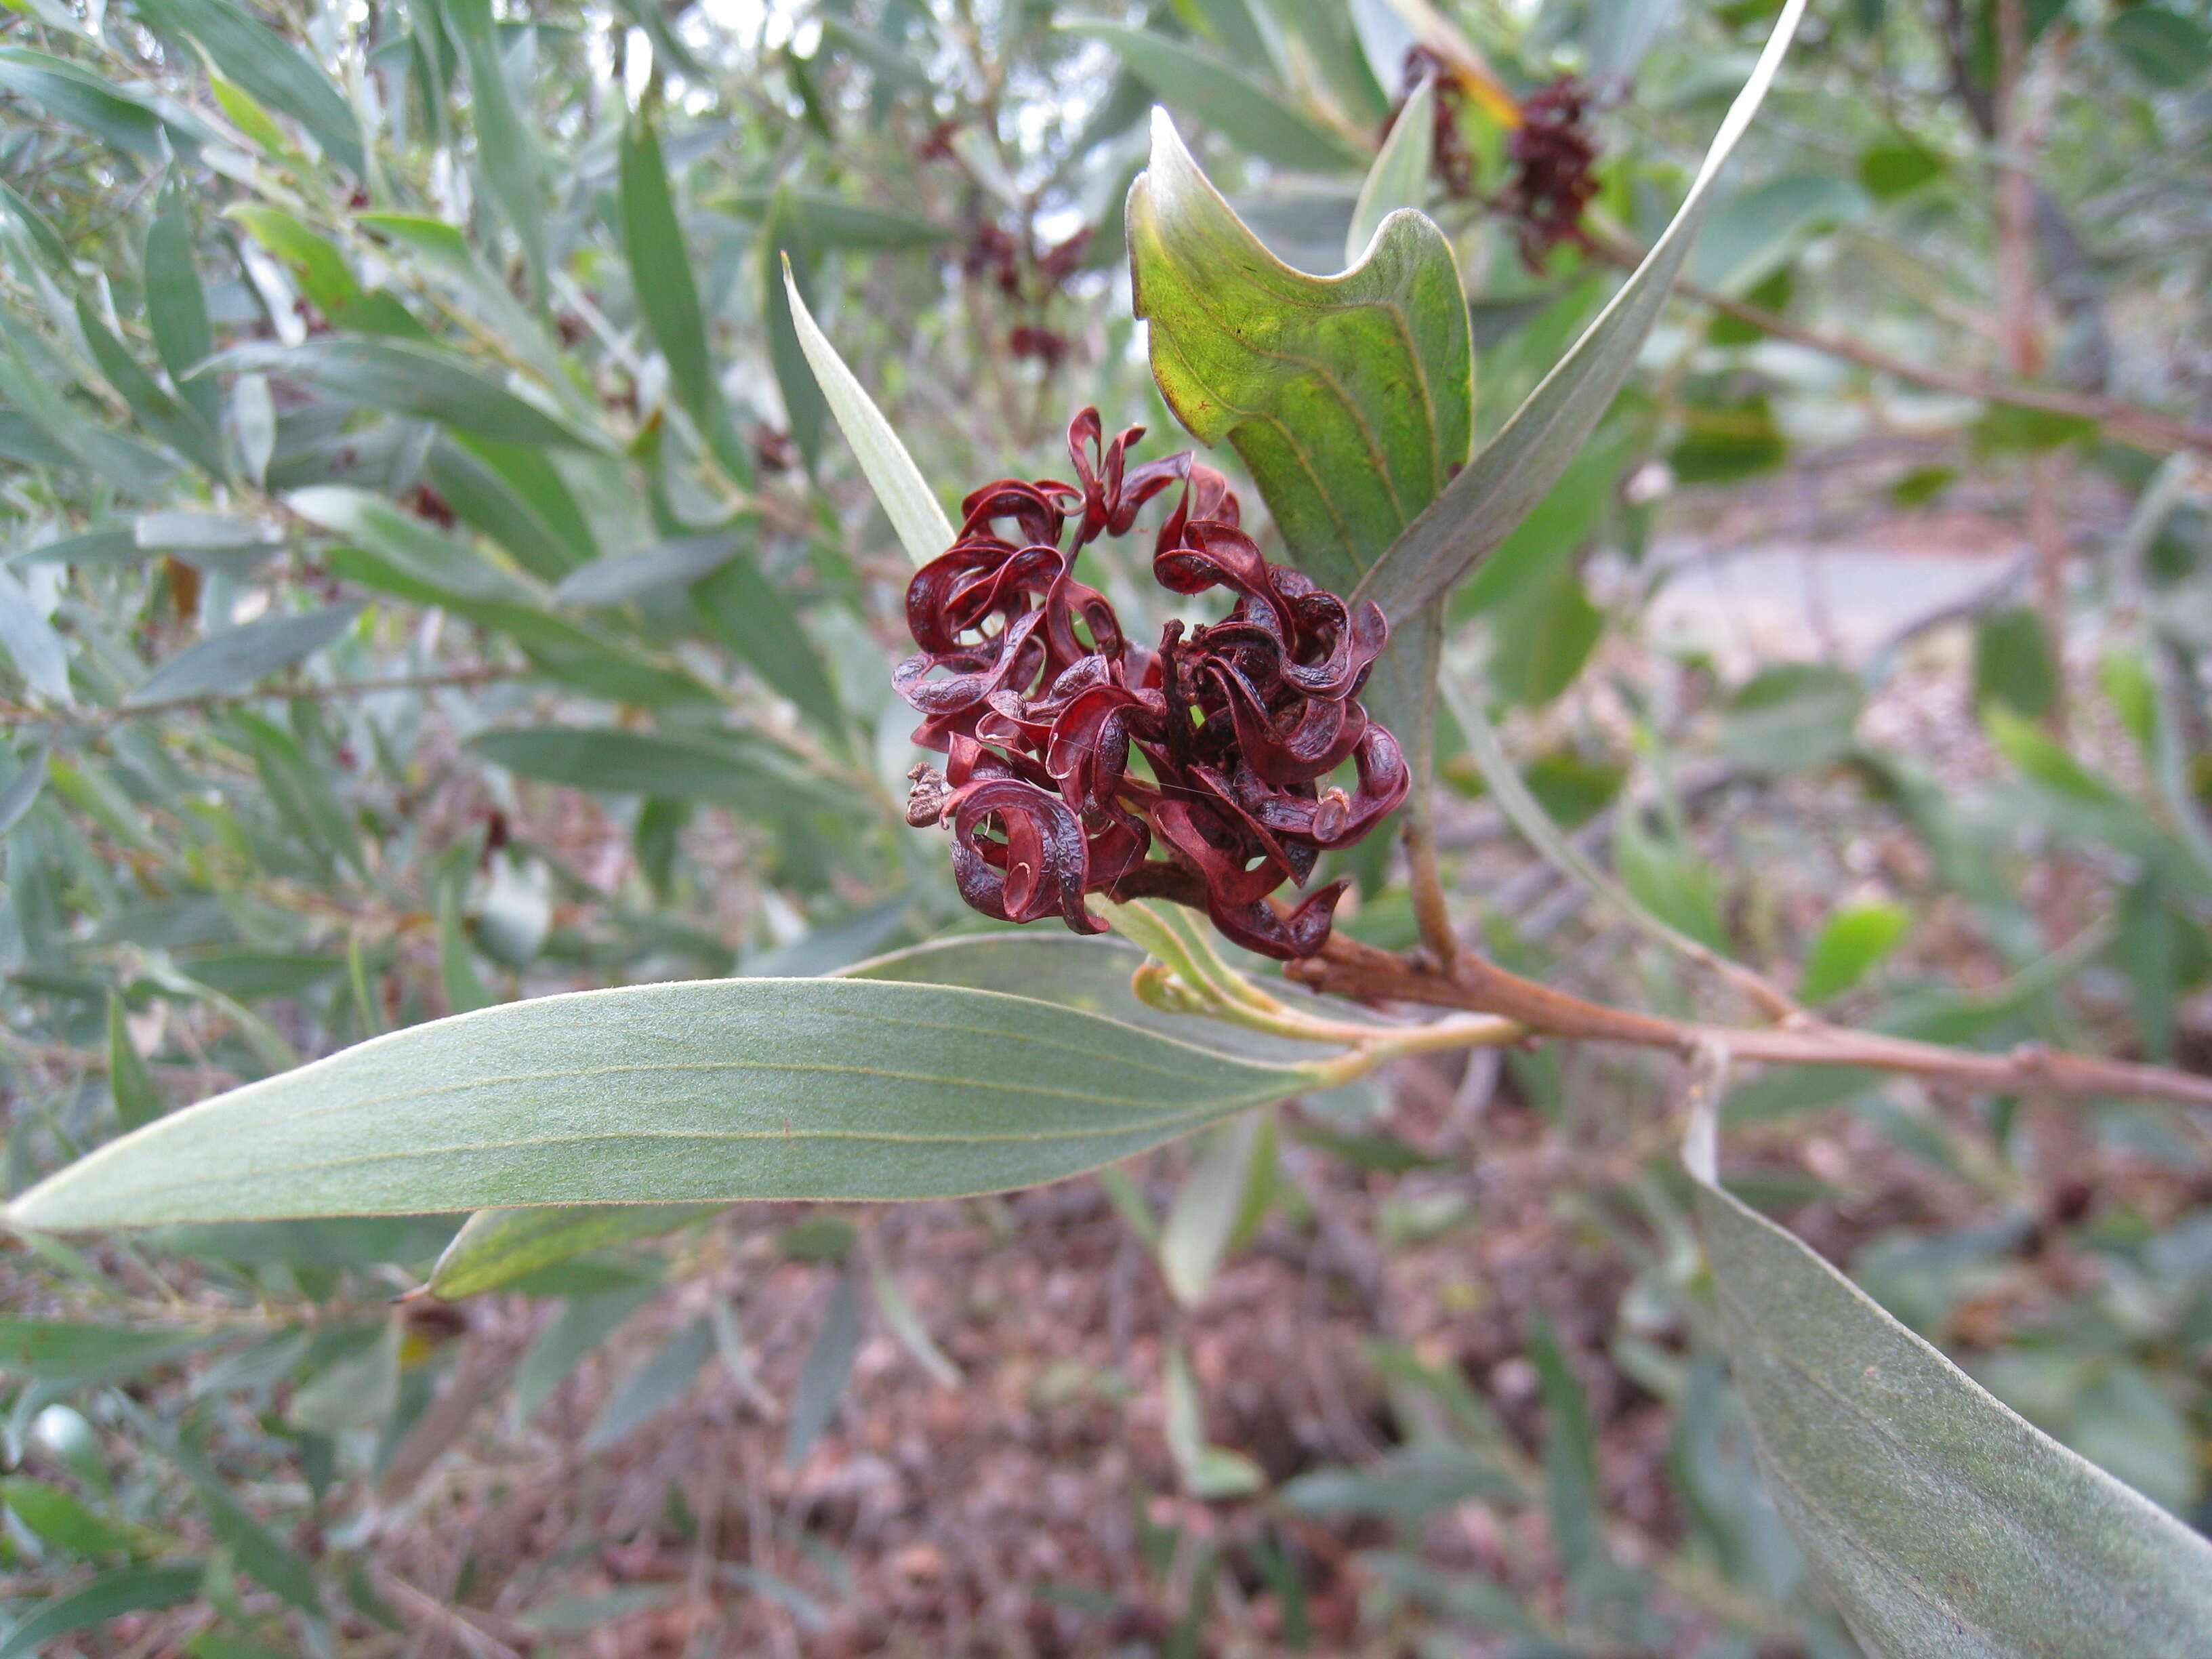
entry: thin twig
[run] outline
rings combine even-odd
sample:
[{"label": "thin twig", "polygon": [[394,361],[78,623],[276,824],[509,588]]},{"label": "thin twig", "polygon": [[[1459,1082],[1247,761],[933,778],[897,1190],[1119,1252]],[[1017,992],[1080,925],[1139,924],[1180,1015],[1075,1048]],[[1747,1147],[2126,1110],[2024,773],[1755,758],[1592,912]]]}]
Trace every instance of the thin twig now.
[{"label": "thin twig", "polygon": [[224,693],[207,693],[73,714],[37,709],[0,701],[0,720],[45,723],[65,731],[100,731],[137,719],[157,718],[180,712],[209,710],[277,699],[324,702],[398,691],[458,689],[532,676],[539,671],[526,666],[480,665],[461,669],[334,683]]},{"label": "thin twig", "polygon": [[[2069,392],[2007,377],[1948,368],[1893,355],[1859,339],[1809,327],[1690,281],[1677,282],[1678,295],[1745,323],[1767,334],[1913,383],[1986,401],[2098,422],[2111,436],[2160,452],[2191,450],[2212,455],[2212,426],[2178,418],[2108,396]],[[1644,257],[1640,250],[1601,234],[1587,234],[1588,246],[1609,263],[1632,270]]]},{"label": "thin twig", "polygon": [[1595,1003],[1520,977],[1479,957],[1464,953],[1449,973],[1439,973],[1338,933],[1318,956],[1289,964],[1286,972],[1313,988],[1357,1000],[1409,1002],[1490,1014],[1516,1022],[1537,1036],[1620,1043],[1689,1055],[1717,1044],[1738,1059],[1776,1063],[1861,1067],[1957,1082],[1997,1092],[2071,1098],[2135,1095],[2212,1106],[2212,1079],[2163,1067],[2066,1054],[2030,1042],[2002,1054],[1972,1051],[1836,1026],[1813,1018],[1785,1028],[1740,1029],[1668,1018]]}]

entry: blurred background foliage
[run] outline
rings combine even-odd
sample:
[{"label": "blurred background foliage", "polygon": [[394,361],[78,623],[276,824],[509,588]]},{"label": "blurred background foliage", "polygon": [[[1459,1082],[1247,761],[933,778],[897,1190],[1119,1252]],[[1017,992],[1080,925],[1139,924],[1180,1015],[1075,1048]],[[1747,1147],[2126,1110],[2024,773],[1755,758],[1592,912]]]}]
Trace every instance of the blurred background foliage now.
[{"label": "blurred background foliage", "polygon": [[[1064,422],[1086,402],[1174,443],[1131,319],[1120,208],[1162,102],[1250,223],[1292,264],[1329,272],[1364,240],[1361,184],[1407,95],[1429,79],[1415,186],[1454,242],[1474,309],[1480,437],[1543,375],[1662,226],[1773,15],[1765,0],[1418,1],[704,0],[246,6],[235,0],[12,0],[0,23],[0,961],[9,1190],[160,1112],[387,1029],[523,994],[700,975],[811,975],[985,924],[957,902],[939,842],[901,821],[912,714],[890,691],[908,564],[824,413],[775,279],[779,255],[947,502],[992,477],[1059,472]],[[458,1304],[414,1297],[454,1218],[176,1230],[92,1244],[8,1243],[1,1654],[996,1653],[1850,1656],[1760,1489],[1720,1365],[1650,1064],[1547,1051],[1434,1062],[1044,1193],[884,1214],[775,1206],[611,1223],[599,1249]],[[1790,980],[1807,1003],[1880,1028],[1986,1047],[2044,1041],[2204,1067],[2212,1048],[2207,675],[2212,37],[2194,0],[1820,0],[1632,384],[1559,489],[1450,603],[1444,838],[1464,910],[1502,961],[1589,993],[1679,1013],[1729,1006],[1649,939],[1650,917]],[[1765,1076],[1732,1104],[1755,1197],[2029,1418],[2200,1527],[2212,1522],[2212,1124],[2181,1109],[1984,1100],[1852,1073]],[[1519,109],[1566,72],[1581,76],[1596,186],[1579,236],[1554,241],[1516,210],[1557,159]],[[1626,916],[1531,852],[1468,751],[1492,741],[1627,898]],[[1388,836],[1373,840],[1344,925],[1393,946],[1415,936]],[[1143,570],[1109,560],[1098,581],[1140,635],[1160,619]]]}]

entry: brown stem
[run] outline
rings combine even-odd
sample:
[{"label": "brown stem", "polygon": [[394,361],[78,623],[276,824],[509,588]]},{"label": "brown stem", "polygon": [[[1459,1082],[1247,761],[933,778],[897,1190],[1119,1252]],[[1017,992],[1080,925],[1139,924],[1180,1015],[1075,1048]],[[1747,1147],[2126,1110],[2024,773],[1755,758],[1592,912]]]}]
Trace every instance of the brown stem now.
[{"label": "brown stem", "polygon": [[1497,1015],[1516,1021],[1542,1037],[1617,1042],[1688,1055],[1717,1044],[1740,1059],[1782,1063],[1863,1067],[1967,1084],[1994,1091],[2075,1098],[2135,1094],[2212,1107],[2212,1079],[2160,1067],[2066,1054],[2031,1043],[2002,1054],[1982,1053],[1842,1028],[1814,1019],[1783,1028],[1740,1029],[1665,1018],[1595,1003],[1522,978],[1479,957],[1463,954],[1448,973],[1437,972],[1338,933],[1317,957],[1289,964],[1286,972],[1315,988],[1359,1000],[1402,1001]]},{"label": "brown stem", "polygon": [[[1822,331],[1691,282],[1681,281],[1675,287],[1680,295],[1744,322],[1768,334],[1910,382],[1986,401],[2094,422],[2116,439],[2160,452],[2192,451],[2212,455],[2212,425],[2175,418],[2112,397],[2069,392],[2010,378],[1945,368],[1934,363],[1899,357],[1853,337]],[[1591,234],[1588,245],[1607,262],[1632,270],[1643,258],[1641,251],[1607,237]]]}]

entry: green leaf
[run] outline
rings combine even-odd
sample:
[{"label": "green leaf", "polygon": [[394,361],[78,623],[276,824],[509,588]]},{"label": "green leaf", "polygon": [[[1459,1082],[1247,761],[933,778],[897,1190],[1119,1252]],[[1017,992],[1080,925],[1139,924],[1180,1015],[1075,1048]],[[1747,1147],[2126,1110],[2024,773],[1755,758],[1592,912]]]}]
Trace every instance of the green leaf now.
[{"label": "green leaf", "polygon": [[1255,1185],[1264,1186],[1274,1166],[1273,1143],[1261,1114],[1246,1114],[1212,1130],[1179,1188],[1162,1229],[1158,1251],[1163,1276],[1177,1301],[1188,1308],[1202,1302],[1228,1251]]},{"label": "green leaf", "polygon": [[1579,574],[1571,564],[1560,562],[1542,580],[1524,587],[1497,609],[1493,623],[1490,678],[1502,696],[1531,708],[1541,707],[1560,695],[1579,674],[1603,631],[1603,616],[1592,603]]},{"label": "green leaf", "polygon": [[786,1436],[784,1461],[787,1468],[795,1468],[830,1425],[849,1380],[852,1365],[866,1334],[865,1308],[860,1295],[860,1265],[856,1260],[837,1274],[824,1301],[823,1322],[804,1360],[793,1389]]},{"label": "green leaf", "polygon": [[31,1659],[59,1637],[97,1626],[131,1613],[167,1607],[196,1597],[204,1582],[204,1569],[195,1565],[157,1567],[126,1567],[106,1573],[76,1589],[54,1596],[27,1609],[0,1643],[0,1659]]},{"label": "green leaf", "polygon": [[600,1346],[657,1294],[658,1286],[648,1282],[576,1298],[541,1334],[517,1369],[514,1395],[516,1420],[526,1422],[582,1361]]},{"label": "green leaf", "polygon": [[98,76],[70,61],[21,47],[0,46],[0,88],[31,101],[52,115],[78,126],[116,149],[158,163],[164,156],[169,139],[161,117],[141,101],[113,88]]},{"label": "green leaf", "polygon": [[179,699],[222,695],[244,690],[272,673],[301,661],[334,641],[352,625],[362,607],[356,602],[326,607],[296,617],[264,617],[216,634],[163,662],[124,699],[124,707],[139,707]]},{"label": "green leaf", "polygon": [[1656,838],[1645,828],[1642,807],[1624,797],[1615,816],[1614,854],[1620,882],[1638,906],[1660,920],[1670,930],[1723,954],[1728,951],[1717,872],[1692,850]]},{"label": "green leaf", "polygon": [[[788,209],[795,216],[809,245],[819,249],[844,249],[864,252],[897,252],[930,246],[946,240],[950,233],[924,221],[794,189],[786,195]],[[776,192],[739,192],[726,203],[737,216],[757,222],[764,218],[776,201]]]},{"label": "green leaf", "polygon": [[0,787],[0,836],[14,827],[36,802],[48,776],[49,752],[45,747],[40,747]]},{"label": "green leaf", "polygon": [[205,1346],[212,1339],[204,1333],[142,1325],[133,1327],[19,1318],[0,1318],[0,1370],[44,1382],[66,1386],[126,1379]]},{"label": "green leaf", "polygon": [[680,401],[703,430],[711,430],[719,416],[719,398],[697,289],[657,135],[647,119],[634,117],[624,127],[620,152],[619,172],[624,248],[640,311],[665,360]]},{"label": "green leaf", "polygon": [[1696,1207],[1727,1346],[1771,1497],[1869,1659],[2017,1659],[2090,1654],[2192,1659],[2212,1629],[2212,1543],[2016,1416],[1802,1243],[1718,1187],[1710,1117],[1694,1132],[1688,1161],[1699,1182]]},{"label": "green leaf", "polygon": [[1332,173],[1365,165],[1369,156],[1347,137],[1294,109],[1280,92],[1261,85],[1213,52],[1147,31],[1094,24],[1067,25],[1065,32],[1103,43],[1114,50],[1129,70],[1165,101],[1211,126],[1248,152],[1284,167]]},{"label": "green leaf", "polygon": [[1808,949],[1798,994],[1799,1000],[1809,1005],[1822,1003],[1855,987],[1900,943],[1911,925],[1912,913],[1900,904],[1870,902],[1841,908],[1831,915]]},{"label": "green leaf", "polygon": [[1904,196],[1941,176],[1947,168],[1943,158],[1909,138],[1898,138],[1873,144],[1860,154],[1855,173],[1862,187],[1877,201],[1887,202]]},{"label": "green leaf", "polygon": [[137,0],[138,9],[148,22],[164,33],[189,35],[201,46],[221,70],[260,103],[294,117],[316,140],[325,152],[356,174],[364,170],[359,130],[350,106],[331,81],[299,49],[226,0]]},{"label": "green leaf", "polygon": [[1450,248],[1433,222],[1413,210],[1389,216],[1359,266],[1327,278],[1294,271],[1268,252],[1202,174],[1164,113],[1155,113],[1151,164],[1132,189],[1127,208],[1135,312],[1150,321],[1151,364],[1168,406],[1201,442],[1229,441],[1250,471],[1298,567],[1339,592],[1348,591],[1434,497],[1468,453],[1473,419],[1471,339],[1466,301]]},{"label": "green leaf", "polygon": [[179,404],[161,387],[102,322],[86,297],[81,295],[76,301],[77,319],[91,356],[111,386],[122,396],[143,427],[213,477],[222,480],[226,471],[217,432],[192,407]]},{"label": "green leaf", "polygon": [[1362,186],[1347,232],[1344,262],[1348,269],[1358,263],[1390,214],[1401,209],[1421,210],[1425,202],[1434,138],[1435,82],[1425,78],[1400,111]]},{"label": "green leaf", "polygon": [[1995,702],[2030,720],[2041,720],[2055,707],[2061,690],[2059,667],[2039,614],[2029,606],[2013,606],[1989,613],[1980,619],[1975,631],[1973,696],[1977,707]]},{"label": "green leaf", "polygon": [[1285,1507],[1297,1513],[1318,1516],[1361,1515],[1415,1520],[1479,1499],[1517,1504],[1527,1497],[1520,1483],[1491,1460],[1476,1452],[1446,1444],[1425,1443],[1387,1454],[1370,1465],[1316,1469],[1287,1483],[1276,1496]]},{"label": "green leaf", "polygon": [[391,1415],[399,1400],[401,1328],[398,1320],[388,1320],[359,1346],[308,1379],[294,1395],[288,1417],[294,1428],[334,1437],[356,1428],[381,1424]]},{"label": "green leaf", "polygon": [[428,1285],[433,1294],[453,1301],[489,1291],[548,1266],[616,1244],[663,1236],[719,1212],[716,1206],[647,1204],[629,1206],[574,1206],[483,1210],[471,1216],[439,1257]]},{"label": "green leaf", "polygon": [[[1132,974],[1147,960],[1146,953],[1116,939],[1082,939],[1039,929],[956,937],[894,952],[843,969],[841,976],[953,986],[1024,997],[1093,1015],[1220,1054],[1295,1066],[1314,1056],[1314,1044],[1278,1037],[1227,1022],[1163,1011],[1139,1000],[1131,988]],[[1301,1003],[1326,1019],[1358,1019],[1368,1012],[1326,998]],[[1274,980],[1267,988],[1273,995],[1296,997],[1297,992]]]},{"label": "green leaf", "polygon": [[1611,404],[1656,322],[1712,198],[1721,171],[1761,103],[1804,12],[1805,0],[1787,0],[1757,65],[1725,118],[1675,218],[1608,306],[1483,451],[1450,482],[1410,528],[1374,562],[1354,597],[1376,600],[1395,623],[1402,623],[1438,599],[1492,551],[1550,490]]},{"label": "green leaf", "polygon": [[186,208],[175,191],[170,191],[149,229],[143,257],[148,321],[161,362],[185,398],[210,428],[220,428],[219,387],[214,377],[196,372],[213,349],[212,329],[192,250],[192,233]]},{"label": "green leaf", "polygon": [[817,464],[827,398],[820,372],[798,330],[797,314],[805,307],[817,259],[787,189],[778,189],[761,231],[761,314],[767,325],[770,361],[782,398],[790,434],[811,469]]},{"label": "green leaf", "polygon": [[66,704],[72,701],[66,646],[24,586],[8,567],[0,564],[0,648],[33,690],[55,702]]},{"label": "green leaf", "polygon": [[1749,769],[1776,775],[1826,766],[1850,751],[1864,694],[1856,676],[1834,665],[1802,662],[1777,665],[1755,675],[1730,697],[1721,718],[1720,744],[1724,754]]},{"label": "green leaf", "polygon": [[370,334],[389,334],[418,341],[428,340],[427,331],[390,292],[363,290],[339,247],[289,216],[262,204],[237,204],[226,210],[225,216],[243,226],[294,274],[305,297],[337,328]]},{"label": "green leaf", "polygon": [[[328,774],[290,732],[258,714],[240,709],[231,718],[248,739],[264,792],[287,829],[326,865],[343,863],[365,877],[369,872],[362,855],[360,835],[331,788]],[[291,969],[291,985],[296,988],[302,975]],[[196,964],[204,974],[208,964]]]},{"label": "green leaf", "polygon": [[64,1489],[22,1476],[0,1480],[0,1501],[43,1542],[81,1559],[94,1560],[137,1553],[137,1546],[131,1535],[99,1516]]},{"label": "green leaf", "polygon": [[106,1032],[109,1082],[118,1116],[125,1129],[135,1129],[162,1115],[164,1104],[128,1032],[125,1006],[120,997],[111,991],[108,1000]]},{"label": "green leaf", "polygon": [[893,1273],[871,1251],[867,1264],[877,1306],[888,1327],[929,1375],[945,1388],[958,1388],[965,1378],[957,1364],[939,1347]]},{"label": "green leaf", "polygon": [[442,884],[436,908],[440,987],[447,1009],[456,1014],[473,1012],[496,1005],[500,999],[484,985],[475,963],[470,938],[463,922],[459,881],[449,880]]},{"label": "green leaf", "polygon": [[831,411],[902,544],[917,568],[935,559],[953,544],[954,529],[897,434],[817,325],[797,284],[787,256],[782,264],[782,288],[795,337]]},{"label": "green leaf", "polygon": [[613,1445],[686,1395],[716,1348],[710,1321],[702,1316],[681,1329],[632,1373],[606,1402],[583,1437],[582,1449],[588,1453]]},{"label": "green leaf", "polygon": [[709,800],[759,811],[790,791],[794,781],[785,757],[765,739],[746,733],[719,744],[613,728],[517,727],[478,733],[469,743],[484,759],[527,777],[609,793]]},{"label": "green leaf", "polygon": [[2145,82],[2158,88],[2178,89],[2195,85],[2212,67],[2212,34],[2197,20],[2169,8],[2154,4],[2136,4],[2116,9],[2106,28],[2111,45]]},{"label": "green leaf", "polygon": [[340,398],[385,412],[430,421],[497,441],[540,447],[606,450],[609,442],[599,433],[582,431],[487,380],[465,359],[431,344],[390,340],[319,338],[290,347],[263,343],[234,347],[210,361],[209,368],[225,372],[259,373],[315,386]]},{"label": "green leaf", "polygon": [[498,32],[489,0],[443,0],[443,12],[458,37],[467,63],[477,157],[489,192],[523,250],[532,293],[542,296],[546,291],[548,244],[542,210],[538,155],[535,141],[515,104],[501,59]]},{"label": "green leaf", "polygon": [[368,492],[343,486],[319,486],[292,492],[286,504],[308,521],[351,541],[454,601],[526,606],[536,604],[542,590],[420,519]]},{"label": "green leaf", "polygon": [[1206,1436],[1203,1404],[1194,1379],[1181,1346],[1170,1346],[1164,1365],[1164,1438],[1188,1494],[1203,1501],[1244,1497],[1265,1488],[1266,1472],[1244,1454],[1210,1443]]},{"label": "green leaf", "polygon": [[1003,1190],[1074,1174],[1173,1139],[1237,1111],[1312,1087],[1317,1067],[1255,1065],[1034,1000],[951,988],[844,979],[653,984],[509,1004],[404,1030],[169,1115],[77,1161],[15,1200],[7,1213],[15,1226],[49,1230],[304,1216],[416,1213],[534,1204],[921,1198]]},{"label": "green leaf", "polygon": [[643,551],[595,560],[567,574],[553,590],[556,602],[585,609],[625,604],[702,581],[737,556],[742,545],[741,538],[726,529],[667,542]]},{"label": "green leaf", "polygon": [[240,1504],[222,1477],[198,1453],[179,1442],[171,1442],[163,1449],[196,1489],[217,1541],[227,1548],[239,1566],[254,1580],[313,1617],[323,1612],[314,1570],[306,1559],[281,1542]]},{"label": "green leaf", "polygon": [[691,603],[702,623],[777,692],[788,698],[818,730],[834,738],[844,732],[844,715],[825,665],[783,590],[767,578],[751,559],[742,555],[725,563],[692,588]]}]

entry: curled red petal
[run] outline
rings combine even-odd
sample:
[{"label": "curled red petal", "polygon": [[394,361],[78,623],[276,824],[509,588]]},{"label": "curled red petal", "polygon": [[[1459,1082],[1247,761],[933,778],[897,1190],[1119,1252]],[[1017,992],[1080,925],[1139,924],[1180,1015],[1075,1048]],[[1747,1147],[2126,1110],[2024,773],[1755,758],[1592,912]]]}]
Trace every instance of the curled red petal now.
[{"label": "curled red petal", "polygon": [[[1103,931],[1104,925],[1089,914],[1083,902],[1090,871],[1086,838],[1078,817],[1059,797],[1025,781],[1009,778],[985,778],[955,791],[945,810],[953,830],[955,879],[966,902],[986,914],[1016,923],[1035,921],[1057,911],[1073,931],[1084,934]],[[988,840],[980,832],[994,822],[1006,837],[1002,842]]]}]

